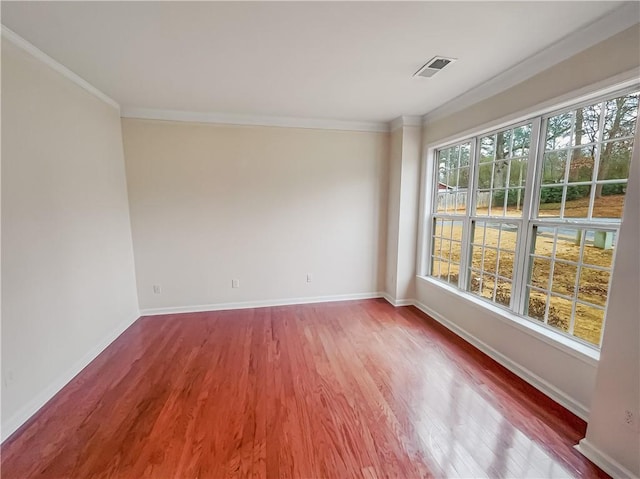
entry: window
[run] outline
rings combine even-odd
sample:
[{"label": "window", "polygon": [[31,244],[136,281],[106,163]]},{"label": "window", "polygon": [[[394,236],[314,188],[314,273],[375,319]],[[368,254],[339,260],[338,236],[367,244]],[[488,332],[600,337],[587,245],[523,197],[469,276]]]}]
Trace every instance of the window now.
[{"label": "window", "polygon": [[437,169],[430,220],[428,272],[431,276],[586,344],[600,347],[619,228],[622,216],[638,112],[638,92],[622,92],[608,97],[542,116],[505,128],[458,142],[435,151]]}]

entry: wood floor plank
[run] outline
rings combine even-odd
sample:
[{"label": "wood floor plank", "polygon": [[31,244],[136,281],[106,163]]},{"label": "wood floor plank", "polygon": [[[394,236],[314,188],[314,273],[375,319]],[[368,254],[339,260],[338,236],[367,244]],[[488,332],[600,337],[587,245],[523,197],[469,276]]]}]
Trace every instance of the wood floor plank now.
[{"label": "wood floor plank", "polygon": [[505,477],[609,477],[573,449],[587,428],[584,422],[413,307],[394,308],[382,299],[215,312],[193,313],[140,318],[123,334],[1,446],[1,473],[3,478],[260,478]]}]

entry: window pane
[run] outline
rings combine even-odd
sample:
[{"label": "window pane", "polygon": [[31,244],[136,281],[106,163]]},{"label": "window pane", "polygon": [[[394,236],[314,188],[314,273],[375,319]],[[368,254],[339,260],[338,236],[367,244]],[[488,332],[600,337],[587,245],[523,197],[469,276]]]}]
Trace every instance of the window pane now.
[{"label": "window pane", "polygon": [[506,196],[506,190],[502,189],[493,191],[493,198],[492,196],[490,215],[497,216],[504,216],[506,212],[505,208]]},{"label": "window pane", "polygon": [[472,273],[470,280],[470,284],[469,291],[475,294],[479,295],[480,293],[481,282],[481,278],[480,274]]},{"label": "window pane", "polygon": [[496,159],[502,159],[507,158],[511,156],[511,130],[507,130],[497,133],[496,138],[497,147],[496,150]]},{"label": "window pane", "polygon": [[436,257],[440,257],[441,255],[441,242],[440,238],[436,237],[433,239],[432,246],[432,255]]},{"label": "window pane", "polygon": [[582,234],[582,230],[567,229],[559,228],[557,232],[556,249],[555,253],[556,258],[575,262],[579,262],[580,252],[580,246]]},{"label": "window pane", "polygon": [[496,293],[495,302],[504,306],[509,306],[510,304],[512,287],[511,286],[511,282],[502,279],[498,279],[498,283]]},{"label": "window pane", "polygon": [[493,163],[487,162],[483,162],[479,164],[478,172],[479,170],[478,177],[478,188],[482,188],[487,189],[491,187],[491,182]]},{"label": "window pane", "polygon": [[566,200],[564,210],[564,218],[588,218],[589,209],[591,186],[587,185],[580,185],[578,186],[570,186],[566,187]]},{"label": "window pane", "polygon": [[494,162],[493,173],[493,182],[492,187],[495,189],[502,188],[507,185],[508,176],[508,170],[509,162],[505,160]]},{"label": "window pane", "polygon": [[499,255],[499,259],[498,274],[503,277],[508,278],[512,278],[513,271],[514,267],[514,253],[501,251]]},{"label": "window pane", "polygon": [[529,152],[530,141],[531,127],[531,123],[517,128],[513,130],[513,148],[512,155],[518,157],[526,157]]},{"label": "window pane", "polygon": [[433,224],[434,232],[434,236],[441,236],[442,234],[442,227],[443,221],[440,219],[435,218]]},{"label": "window pane", "polygon": [[547,295],[536,291],[530,290],[529,297],[527,307],[527,311],[525,311],[525,314],[532,318],[540,321],[544,321],[546,306]]},{"label": "window pane", "polygon": [[533,258],[533,262],[531,272],[530,284],[539,288],[543,289],[547,289],[549,285],[549,281],[550,269],[551,261],[535,257],[537,258]]},{"label": "window pane", "polygon": [[517,240],[518,225],[510,223],[476,221],[473,225],[473,246],[471,255],[469,291],[484,298],[505,306],[510,306],[516,244]]},{"label": "window pane", "polygon": [[571,150],[571,157],[568,178],[568,182],[588,182],[592,180],[595,161],[595,146],[584,147]]},{"label": "window pane", "polygon": [[440,257],[443,259],[448,261],[450,259],[451,241],[444,239],[441,242],[441,248]]},{"label": "window pane", "polygon": [[436,212],[441,213],[454,214],[458,214],[462,215],[466,213],[467,192],[469,187],[469,171],[470,151],[471,145],[469,141],[468,142],[443,149],[437,151],[438,165],[438,172],[437,199]]},{"label": "window pane", "polygon": [[489,214],[489,206],[490,208],[492,197],[491,199],[492,194],[490,190],[479,190],[476,194],[476,214],[480,216],[485,216]]},{"label": "window pane", "polygon": [[563,196],[564,192],[564,188],[559,186],[553,187],[541,187],[539,199],[539,216],[550,217],[559,217],[560,215]]},{"label": "window pane", "polygon": [[555,229],[550,227],[546,227],[538,226],[535,231],[535,238],[534,236],[535,246],[534,251],[536,256],[542,256],[546,257],[551,258],[552,256],[554,241]]},{"label": "window pane", "polygon": [[569,328],[572,315],[573,302],[559,296],[551,295],[549,299],[549,307],[547,320],[547,324],[563,331],[567,332]]},{"label": "window pane", "polygon": [[440,277],[441,267],[441,261],[438,259],[433,258],[435,259],[432,260],[431,275],[434,277]]},{"label": "window pane", "polygon": [[483,255],[482,256],[483,248],[476,246],[472,247],[471,268],[477,271],[481,271],[483,267],[482,259]]},{"label": "window pane", "polygon": [[495,156],[495,136],[488,136],[482,138],[480,142],[480,161],[492,161]]},{"label": "window pane", "polygon": [[503,223],[501,226],[500,241],[499,248],[500,246],[501,251],[510,251],[514,252],[516,248],[517,236],[518,228],[516,224]]},{"label": "window pane", "polygon": [[574,324],[574,335],[595,345],[599,345],[602,332],[602,328],[604,320],[604,310],[581,304],[577,304],[576,308]]},{"label": "window pane", "polygon": [[574,297],[576,290],[576,286],[577,266],[556,261],[554,264],[554,268],[552,278],[552,291],[564,295]]},{"label": "window pane", "polygon": [[458,287],[459,277],[459,265],[457,265],[453,263],[451,263],[449,267],[449,274],[448,278],[446,278],[448,282],[454,286]]},{"label": "window pane", "polygon": [[472,242],[476,244],[484,244],[485,227],[485,223],[483,222],[474,222],[473,225],[473,233]]},{"label": "window pane", "polygon": [[458,178],[458,187],[460,188],[467,189],[469,186],[469,168],[467,167],[463,167],[458,170],[459,173]]},{"label": "window pane", "polygon": [[456,220],[451,222],[451,238],[456,240],[461,242],[463,230],[463,221],[461,220]]},{"label": "window pane", "polygon": [[612,184],[597,184],[592,216],[595,218],[603,218],[618,219],[622,218],[627,183],[614,183]]},{"label": "window pane", "polygon": [[520,159],[511,161],[508,187],[522,187],[526,184],[526,179],[528,163],[526,159]]},{"label": "window pane", "polygon": [[460,263],[461,253],[461,243],[460,243],[456,241],[452,241],[451,244],[451,261],[459,264]]},{"label": "window pane", "polygon": [[605,122],[603,139],[606,140],[613,138],[618,138],[633,135],[638,112],[638,93],[630,95],[624,97],[620,97],[606,102],[605,107]]},{"label": "window pane", "polygon": [[449,262],[447,261],[441,261],[440,264],[439,275],[437,276],[441,279],[445,279],[443,280],[448,281],[449,273]]},{"label": "window pane", "polygon": [[496,250],[485,248],[484,250],[484,254],[483,271],[488,273],[495,274],[497,273],[498,261],[498,253]]},{"label": "window pane", "polygon": [[623,179],[627,179],[629,175],[629,168],[632,152],[632,148],[633,144],[632,140],[624,140],[620,141],[613,141],[605,143],[602,148],[600,158],[600,162],[598,174],[598,180]]},{"label": "window pane", "polygon": [[590,143],[595,143],[598,139],[599,126],[600,122],[601,106],[599,103],[576,110],[575,117],[575,124],[573,145],[582,145]]},{"label": "window pane", "polygon": [[549,118],[547,122],[546,141],[546,150],[554,150],[564,148],[570,145],[571,141],[572,112],[568,112]]},{"label": "window pane", "polygon": [[460,159],[459,163],[460,167],[468,166],[470,161],[470,145],[471,144],[467,143],[460,146]]},{"label": "window pane", "polygon": [[595,231],[591,230],[586,232],[586,236],[583,254],[583,262],[588,265],[593,265],[608,268],[612,268],[613,253],[616,243],[616,233],[609,231]]},{"label": "window pane", "polygon": [[[536,227],[535,254],[546,256],[541,258],[532,255],[528,293],[529,317],[540,320],[541,303],[543,296],[548,297],[549,304],[545,321],[550,326],[595,344],[599,344],[604,309],[607,303],[613,256],[615,245],[615,235],[613,231],[593,230],[568,225],[551,227]],[[534,291],[531,286],[537,287],[545,291]]]},{"label": "window pane", "polygon": [[604,307],[606,304],[608,288],[609,288],[610,273],[607,271],[600,270],[587,267],[582,267],[580,274],[580,278],[578,295],[578,299],[597,305]]},{"label": "window pane", "polygon": [[485,223],[486,230],[485,233],[485,237],[484,242],[485,246],[489,246],[497,249],[499,243],[500,223]]},{"label": "window pane", "polygon": [[451,212],[455,211],[456,197],[455,193],[453,193],[438,191],[437,211],[438,213]]},{"label": "window pane", "polygon": [[542,184],[561,183],[564,181],[567,158],[567,151],[545,153],[543,162],[542,173]]},{"label": "window pane", "polygon": [[482,284],[480,292],[480,296],[481,296],[487,299],[493,300],[493,296],[494,290],[495,280],[493,276],[488,274],[482,274]]}]

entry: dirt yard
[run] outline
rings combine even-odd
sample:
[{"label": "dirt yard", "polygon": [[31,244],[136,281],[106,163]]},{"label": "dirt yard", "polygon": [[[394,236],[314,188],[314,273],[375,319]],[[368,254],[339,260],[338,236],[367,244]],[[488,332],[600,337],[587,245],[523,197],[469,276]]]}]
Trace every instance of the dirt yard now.
[{"label": "dirt yard", "polygon": [[[564,331],[569,331],[573,302],[554,294],[573,297],[576,292],[579,300],[604,307],[606,303],[610,274],[588,266],[612,267],[613,251],[595,247],[590,240],[584,245],[583,264],[577,283],[579,291],[575,291],[577,267],[560,261],[556,261],[553,273],[548,318],[548,324]],[[575,314],[574,335],[593,344],[599,345],[605,311],[577,303]],[[500,275],[509,278],[513,269],[514,254],[516,237],[515,233],[503,231],[500,240],[500,258],[492,249],[485,249],[483,271],[498,271]],[[544,233],[537,237],[535,253],[546,258],[535,258],[531,280],[532,285],[547,289],[550,275],[553,240]],[[594,217],[597,211],[600,217],[616,218],[621,216],[624,199],[623,194],[602,197],[594,209]],[[556,248],[556,258],[561,260],[578,261],[580,252],[580,244],[573,235],[566,233],[559,238]],[[495,282],[492,276],[484,274],[481,283],[479,275],[473,274],[471,280],[471,291],[486,298],[492,298]],[[529,317],[543,321],[546,303],[546,294],[532,290],[529,299]],[[565,213],[574,212],[571,217],[586,216],[589,198],[566,202]],[[511,293],[511,282],[499,279],[496,291],[496,302],[509,305]],[[452,242],[451,260],[457,264],[451,266],[450,281],[456,284],[459,274],[460,250],[458,243]],[[485,244],[496,246],[498,242],[498,229],[487,228]],[[454,239],[461,240],[462,226],[454,226],[453,231],[447,226],[444,231],[445,238],[452,233]],[[472,264],[476,269],[480,269],[482,258],[480,249],[475,247],[472,256]],[[559,216],[559,205],[544,205],[547,216]],[[450,242],[445,241],[443,246],[448,247]],[[442,254],[446,259],[450,254]],[[440,246],[437,240],[435,246]],[[440,275],[446,280],[446,275]]]}]

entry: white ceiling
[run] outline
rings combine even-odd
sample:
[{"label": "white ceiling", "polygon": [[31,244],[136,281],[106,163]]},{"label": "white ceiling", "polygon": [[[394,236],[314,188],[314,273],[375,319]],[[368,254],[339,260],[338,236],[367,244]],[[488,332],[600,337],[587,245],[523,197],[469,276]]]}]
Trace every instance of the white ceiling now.
[{"label": "white ceiling", "polygon": [[[388,121],[401,115],[423,115],[486,81],[589,24],[619,7],[622,2],[277,2],[2,2],[2,23],[127,108],[147,108],[230,114],[367,121]],[[432,79],[412,78],[412,74],[435,54],[459,59]]]}]

